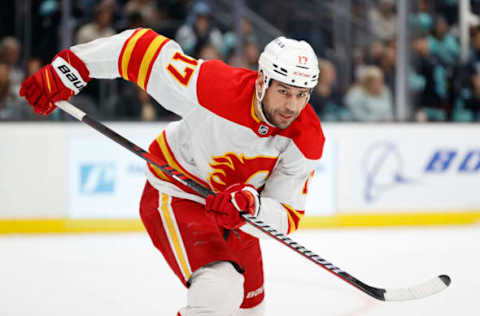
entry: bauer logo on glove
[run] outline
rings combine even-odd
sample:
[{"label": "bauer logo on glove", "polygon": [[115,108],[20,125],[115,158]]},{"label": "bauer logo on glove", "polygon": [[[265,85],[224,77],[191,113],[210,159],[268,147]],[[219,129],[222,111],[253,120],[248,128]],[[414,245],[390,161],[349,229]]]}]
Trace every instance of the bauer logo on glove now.
[{"label": "bauer logo on glove", "polygon": [[75,55],[72,51],[67,49],[57,54],[51,63],[43,67],[23,82],[20,91],[20,96],[24,97],[33,108],[35,113],[39,114],[48,115],[56,109],[55,102],[69,100],[72,96],[76,94],[90,81],[89,72],[82,60]]},{"label": "bauer logo on glove", "polygon": [[70,65],[61,57],[56,57],[52,63],[53,66],[58,70],[57,72],[65,85],[77,93],[84,87],[88,84],[83,80],[79,72]]}]

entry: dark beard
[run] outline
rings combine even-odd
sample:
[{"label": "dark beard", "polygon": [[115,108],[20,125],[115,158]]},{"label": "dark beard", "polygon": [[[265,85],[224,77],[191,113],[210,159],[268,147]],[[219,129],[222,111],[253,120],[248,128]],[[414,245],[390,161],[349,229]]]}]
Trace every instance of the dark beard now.
[{"label": "dark beard", "polygon": [[264,108],[263,103],[261,103],[261,105],[262,111],[264,115],[268,122],[269,122],[275,126],[276,127],[277,127],[274,123],[272,118],[270,114],[271,113],[266,112]]}]

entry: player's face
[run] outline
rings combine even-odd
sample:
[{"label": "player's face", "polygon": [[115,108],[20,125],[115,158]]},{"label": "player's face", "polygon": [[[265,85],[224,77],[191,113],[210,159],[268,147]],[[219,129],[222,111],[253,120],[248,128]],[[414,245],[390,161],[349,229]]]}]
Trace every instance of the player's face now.
[{"label": "player's face", "polygon": [[299,115],[305,106],[309,98],[310,90],[305,88],[296,87],[274,80],[270,86],[266,91],[263,101],[263,110],[265,115],[269,122],[270,122],[278,128],[283,129],[287,128]]}]

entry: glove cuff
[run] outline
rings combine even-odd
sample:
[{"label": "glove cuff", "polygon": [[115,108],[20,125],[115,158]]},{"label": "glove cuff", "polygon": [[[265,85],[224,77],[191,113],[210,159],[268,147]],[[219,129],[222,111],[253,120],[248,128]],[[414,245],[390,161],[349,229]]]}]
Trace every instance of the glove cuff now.
[{"label": "glove cuff", "polygon": [[[253,204],[253,208],[249,214],[255,217],[257,217],[259,213],[260,207],[260,201],[258,193],[256,189],[252,186],[246,185],[241,191],[247,191],[245,194],[254,199]],[[231,201],[235,208],[240,212],[244,212],[244,211],[238,204],[235,195],[239,193],[237,192],[232,192],[231,195]]]},{"label": "glove cuff", "polygon": [[255,205],[253,214],[251,214],[252,216],[257,217],[259,213],[260,209],[260,201],[258,191],[252,186],[246,186],[246,187],[242,189],[251,193],[255,201],[254,204]]},{"label": "glove cuff", "polygon": [[52,66],[64,85],[75,92],[77,95],[83,87],[84,88],[91,79],[89,75],[88,69],[83,61],[69,49],[65,49],[58,53],[54,58],[52,62]]}]

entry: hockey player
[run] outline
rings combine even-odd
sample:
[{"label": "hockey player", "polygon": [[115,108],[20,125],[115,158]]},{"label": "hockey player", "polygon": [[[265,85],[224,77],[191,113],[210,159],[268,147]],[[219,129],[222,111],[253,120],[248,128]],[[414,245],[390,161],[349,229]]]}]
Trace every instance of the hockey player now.
[{"label": "hockey player", "polygon": [[170,123],[150,145],[149,151],[192,179],[212,189],[216,194],[205,199],[153,166],[148,165],[146,182],[140,204],[140,216],[153,243],[162,254],[175,274],[187,288],[187,306],[181,308],[177,315],[184,316],[257,316],[264,315],[264,286],[262,258],[259,242],[260,232],[245,223],[239,212],[248,212],[286,235],[296,230],[303,215],[308,182],[322,154],[324,139],[319,120],[308,102],[312,88],[317,84],[318,74],[317,58],[310,45],[305,42],[279,37],[268,44],[260,56],[258,72],[229,66],[220,61],[208,61],[196,60],[184,54],[177,43],[148,29],[140,28],[72,47],[58,53],[52,62],[24,81],[20,93],[32,106],[36,113],[47,115],[55,109],[55,101],[67,100],[82,89],[93,78],[116,78],[120,76],[137,84],[166,108],[181,116],[182,120]]}]

